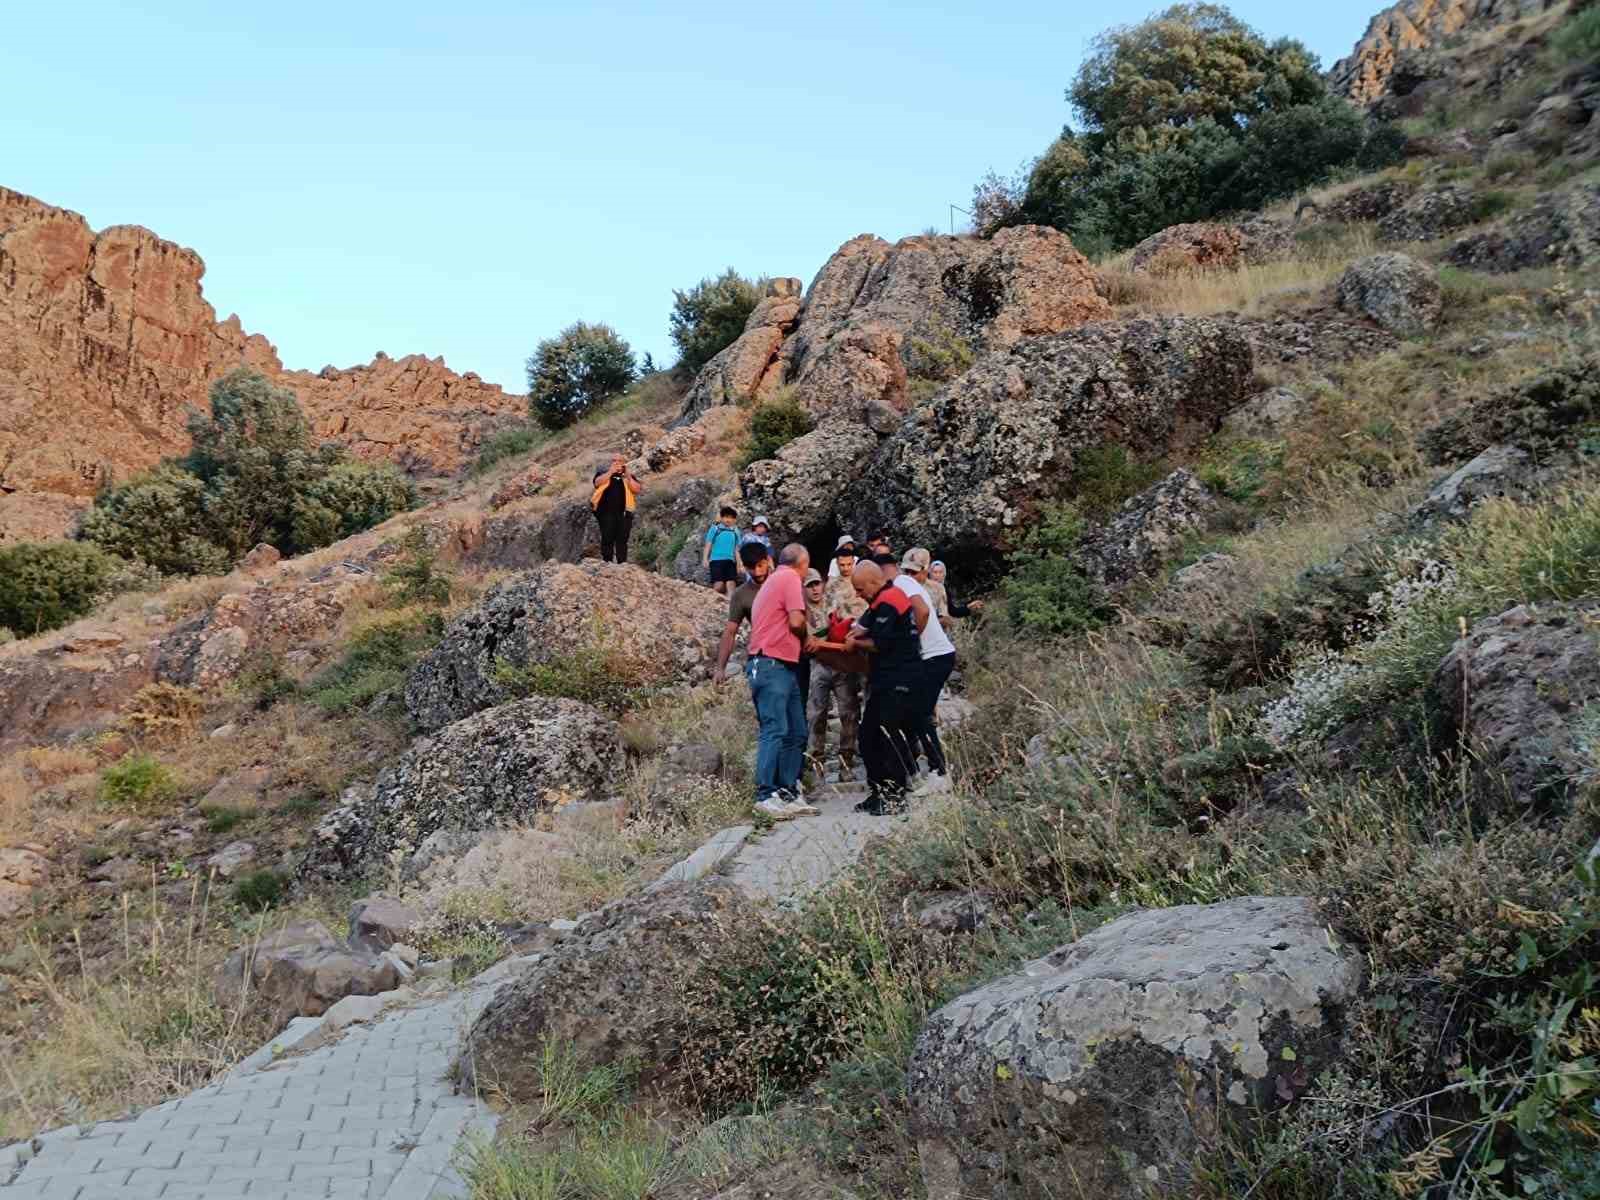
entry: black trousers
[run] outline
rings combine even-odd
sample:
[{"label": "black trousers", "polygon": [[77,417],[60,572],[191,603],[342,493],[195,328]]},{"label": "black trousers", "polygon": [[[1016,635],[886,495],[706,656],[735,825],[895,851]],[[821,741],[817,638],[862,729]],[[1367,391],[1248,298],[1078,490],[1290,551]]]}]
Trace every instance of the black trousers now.
[{"label": "black trousers", "polygon": [[897,685],[874,680],[862,717],[859,738],[859,749],[867,774],[870,793],[881,800],[894,800],[906,791],[913,758],[908,739],[910,723],[915,720],[915,690],[910,683]]},{"label": "black trousers", "polygon": [[627,562],[628,546],[634,514],[625,510],[611,515],[597,511],[596,516],[600,531],[601,561]]},{"label": "black trousers", "polygon": [[926,756],[930,771],[941,774],[946,772],[946,763],[937,729],[936,707],[941,691],[953,671],[956,656],[953,652],[924,660],[916,694],[916,717],[912,732],[913,748]]}]

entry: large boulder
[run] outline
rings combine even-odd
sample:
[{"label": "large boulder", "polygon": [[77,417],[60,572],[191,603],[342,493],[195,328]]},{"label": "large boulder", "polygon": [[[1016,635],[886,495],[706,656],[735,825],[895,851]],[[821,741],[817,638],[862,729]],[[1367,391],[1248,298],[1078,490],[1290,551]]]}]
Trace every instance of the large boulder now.
[{"label": "large boulder", "polygon": [[1108,522],[1087,532],[1074,556],[1087,575],[1109,591],[1116,592],[1150,572],[1179,551],[1186,540],[1203,531],[1219,507],[1217,497],[1191,472],[1180,469],[1128,501]]},{"label": "large boulder", "polygon": [[1442,523],[1453,523],[1465,520],[1477,504],[1492,498],[1526,499],[1541,489],[1547,474],[1526,450],[1514,446],[1492,446],[1436,483],[1423,500],[1410,510],[1407,520],[1408,526],[1419,530]]},{"label": "large boulder", "polygon": [[1563,802],[1593,780],[1596,764],[1580,721],[1587,707],[1600,699],[1600,599],[1569,603],[1519,607],[1477,622],[1441,663],[1434,680],[1434,694],[1456,737],[1472,750],[1482,792],[1489,805],[1521,811]]},{"label": "large boulder", "polygon": [[[774,346],[771,325],[752,327],[763,310],[758,308],[741,339],[703,369],[685,399],[683,419],[693,419],[709,405],[766,396],[779,385],[791,384],[813,415],[861,421],[873,404],[900,410],[907,406],[907,356],[921,340],[939,343],[958,338],[979,352],[1012,345],[1019,339],[1062,331],[1110,315],[1110,306],[1096,291],[1093,269],[1063,233],[1043,227],[1027,226],[1003,230],[991,239],[921,235],[892,244],[868,234],[850,240],[831,257],[811,283],[796,325]],[[773,304],[773,317],[789,313]],[[769,361],[757,371],[757,362],[770,353]]]},{"label": "large boulder", "polygon": [[358,792],[352,815],[329,824],[342,832],[334,852],[340,862],[354,865],[399,855],[404,866],[433,834],[479,831],[498,825],[518,825],[571,800],[599,800],[619,790],[625,760],[618,725],[594,709],[575,700],[537,696],[497,706],[448,725],[432,736],[420,738],[364,792]]},{"label": "large boulder", "polygon": [[914,410],[898,431],[882,443],[859,478],[838,501],[836,511],[844,528],[885,528],[899,545],[935,545],[945,554],[1003,548],[1044,502],[1070,495],[1075,457],[1085,450],[1118,443],[1140,461],[1154,461],[1192,449],[1216,430],[1225,416],[1251,394],[1254,359],[1249,339],[1229,318],[1169,317],[1095,324],[1053,336],[1032,338],[978,360],[964,375]]},{"label": "large boulder", "polygon": [[1396,253],[1379,253],[1353,263],[1339,279],[1336,290],[1339,307],[1347,311],[1370,317],[1386,329],[1401,336],[1421,336],[1436,327],[1443,313],[1443,294],[1434,272],[1430,267],[1407,255]]},{"label": "large boulder", "polygon": [[1569,359],[1531,377],[1496,390],[1438,422],[1419,438],[1420,447],[1430,463],[1443,464],[1471,459],[1494,446],[1512,446],[1529,452],[1543,464],[1574,450],[1580,429],[1600,419],[1600,358],[1588,355]]},{"label": "large boulder", "polygon": [[839,493],[860,475],[880,439],[868,426],[843,420],[829,420],[780,449],[774,459],[754,462],[740,475],[747,508],[769,517],[776,545],[783,541],[814,537],[830,523]]},{"label": "large boulder", "polygon": [[396,988],[401,980],[395,964],[379,955],[341,943],[318,921],[299,921],[233,951],[218,972],[214,988],[217,1000],[226,1008],[249,1002],[264,1007],[278,1023],[297,1015],[318,1016],[347,995],[373,995]]},{"label": "large boulder", "polygon": [[599,652],[640,686],[667,686],[699,682],[707,676],[725,617],[726,600],[714,592],[624,564],[588,560],[579,564],[545,563],[500,585],[452,622],[440,644],[413,669],[404,692],[408,712],[425,729],[432,730],[515,697],[512,680],[520,669],[567,660],[576,652]]},{"label": "large boulder", "polygon": [[1063,1179],[1073,1181],[1074,1194],[1119,1198],[1147,1197],[1154,1186],[1179,1195],[1196,1150],[1224,1112],[1242,1119],[1283,1106],[1339,1056],[1340,1007],[1356,995],[1363,978],[1361,959],[1333,941],[1309,899],[1252,897],[1208,905],[1133,912],[1015,972],[959,998],[932,1014],[916,1044],[908,1072],[908,1092],[929,1200],[979,1196],[1013,1199],[1058,1196]]},{"label": "large boulder", "polygon": [[457,1066],[458,1075],[467,1086],[491,1086],[511,1100],[529,1100],[539,1095],[542,1051],[549,1040],[571,1046],[585,1065],[637,1062],[645,1085],[669,1079],[677,1068],[688,1029],[688,1006],[675,1000],[706,955],[708,943],[725,935],[734,924],[752,919],[751,902],[736,888],[721,882],[671,885],[621,900],[584,920],[576,931],[514,981],[503,987],[475,1021]]},{"label": "large boulder", "polygon": [[1136,273],[1161,275],[1198,270],[1235,270],[1244,263],[1244,236],[1238,227],[1214,223],[1185,223],[1166,228],[1138,243],[1130,254],[1129,268]]}]

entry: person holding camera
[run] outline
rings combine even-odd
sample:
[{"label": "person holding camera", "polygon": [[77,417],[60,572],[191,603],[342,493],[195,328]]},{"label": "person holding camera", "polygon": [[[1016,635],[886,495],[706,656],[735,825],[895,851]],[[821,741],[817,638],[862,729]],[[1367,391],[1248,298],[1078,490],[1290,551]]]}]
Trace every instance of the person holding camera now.
[{"label": "person holding camera", "polygon": [[600,529],[600,556],[603,561],[626,562],[628,545],[637,497],[643,485],[631,472],[623,455],[618,453],[612,456],[609,465],[596,471],[593,478],[594,489],[591,498],[591,506]]}]

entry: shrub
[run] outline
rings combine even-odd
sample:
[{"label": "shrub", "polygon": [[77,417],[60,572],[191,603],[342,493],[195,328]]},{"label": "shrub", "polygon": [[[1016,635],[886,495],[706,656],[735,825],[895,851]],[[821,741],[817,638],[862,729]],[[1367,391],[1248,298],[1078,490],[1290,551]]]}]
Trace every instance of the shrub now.
[{"label": "shrub", "polygon": [[604,647],[598,634],[595,642],[543,663],[519,666],[500,660],[495,665],[495,680],[502,687],[518,697],[537,695],[578,700],[613,714],[620,714],[639,706],[650,695],[652,671],[649,664],[632,661],[614,650]]},{"label": "shrub", "polygon": [[1566,20],[1552,35],[1551,43],[1557,52],[1569,61],[1592,61],[1600,57],[1600,9],[1590,6]]},{"label": "shrub", "polygon": [[412,507],[416,500],[415,487],[391,463],[371,464],[348,462],[334,466],[297,496],[293,505],[291,549],[302,550],[327,545],[376,525]]},{"label": "shrub", "polygon": [[1048,506],[1039,521],[1024,536],[1019,547],[1008,556],[1009,571],[1002,588],[1011,625],[1018,630],[1047,635],[1064,635],[1082,632],[1103,623],[1103,602],[1097,588],[1070,559],[1082,534],[1083,522],[1072,505]]},{"label": "shrub", "polygon": [[306,688],[309,700],[327,713],[341,713],[367,705],[381,693],[403,687],[407,674],[416,661],[439,641],[445,631],[442,617],[436,613],[398,612],[375,619],[356,630],[341,659],[314,677]]},{"label": "shrub", "polygon": [[201,806],[201,815],[206,819],[208,831],[215,834],[227,833],[248,819],[252,813],[245,809],[223,805]]},{"label": "shrub", "polygon": [[687,291],[674,291],[675,300],[669,321],[671,337],[680,354],[678,366],[685,373],[695,375],[709,360],[739,337],[749,316],[761,299],[765,281],[750,281],[730,268],[716,279],[704,279]]},{"label": "shrub", "polygon": [[155,682],[142,687],[123,708],[124,722],[145,740],[158,743],[180,738],[193,729],[204,709],[203,698],[194,689],[165,682]]},{"label": "shrub", "polygon": [[226,549],[212,540],[204,509],[204,484],[175,463],[165,463],[125,483],[102,491],[82,519],[78,536],[116,555],[139,560],[167,574],[224,574],[234,561]]},{"label": "shrub", "polygon": [[471,470],[474,475],[483,473],[500,461],[527,453],[541,443],[549,435],[536,425],[529,424],[503,430],[490,436],[482,445]]},{"label": "shrub", "polygon": [[632,541],[632,558],[647,569],[656,568],[664,544],[664,540],[660,531],[654,527],[643,529]]},{"label": "shrub", "polygon": [[908,374],[919,379],[943,382],[957,378],[970,368],[976,357],[970,342],[942,323],[936,323],[926,330],[926,336],[913,335],[908,341],[905,356]]},{"label": "shrub", "polygon": [[236,882],[233,889],[233,901],[241,907],[252,912],[264,912],[280,905],[288,893],[288,879],[273,869],[262,869],[247,874]]},{"label": "shrub", "polygon": [[1074,510],[1088,517],[1100,517],[1117,509],[1123,502],[1156,482],[1164,474],[1161,465],[1141,463],[1130,455],[1124,446],[1108,443],[1079,452],[1074,458],[1071,488]]},{"label": "shrub", "polygon": [[626,388],[635,379],[635,359],[627,343],[608,325],[576,322],[554,338],[542,341],[527,362],[530,415],[548,429],[567,427],[602,402]]},{"label": "shrub", "polygon": [[404,555],[387,573],[384,580],[394,601],[400,604],[421,604],[442,605],[449,601],[451,593],[451,576],[438,568],[436,552],[429,543],[426,529],[419,525],[408,531],[402,542]]},{"label": "shrub", "polygon": [[106,767],[101,773],[100,795],[103,802],[114,807],[145,807],[158,804],[172,797],[175,791],[174,779],[168,768],[150,754],[129,755],[119,762]]},{"label": "shrub", "polygon": [[782,447],[812,430],[814,422],[809,412],[791,391],[785,389],[757,406],[751,411],[746,445],[736,463],[740,469],[754,462],[773,458]]},{"label": "shrub", "polygon": [[58,627],[88,612],[106,586],[116,566],[115,560],[95,546],[67,541],[40,543],[22,543],[0,548],[0,625],[27,635]]}]

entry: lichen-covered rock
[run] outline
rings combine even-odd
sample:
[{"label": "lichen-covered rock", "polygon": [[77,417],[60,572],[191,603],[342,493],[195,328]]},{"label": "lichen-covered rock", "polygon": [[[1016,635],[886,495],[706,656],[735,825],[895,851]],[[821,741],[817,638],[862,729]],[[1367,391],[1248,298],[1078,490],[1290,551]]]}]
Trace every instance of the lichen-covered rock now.
[{"label": "lichen-covered rock", "polygon": [[1202,222],[1175,225],[1162,230],[1137,244],[1131,252],[1129,267],[1133,272],[1160,275],[1199,270],[1234,270],[1243,264],[1245,237],[1236,226]]},{"label": "lichen-covered rock", "polygon": [[413,668],[404,692],[408,712],[425,729],[432,730],[515,696],[507,677],[531,666],[566,660],[579,651],[604,653],[613,671],[626,670],[634,686],[653,687],[693,683],[705,679],[725,618],[726,599],[716,593],[629,565],[588,560],[580,564],[545,563],[502,584],[450,623],[440,644]]},{"label": "lichen-covered rock", "polygon": [[1588,184],[1541,197],[1530,210],[1519,212],[1488,229],[1468,234],[1454,242],[1445,256],[1455,266],[1500,273],[1543,267],[1583,267],[1600,259],[1600,186]]},{"label": "lichen-covered rock", "polygon": [[398,943],[403,943],[421,919],[421,914],[413,907],[389,896],[375,895],[355,902],[351,909],[348,921],[349,933],[348,942],[352,947],[379,953]]},{"label": "lichen-covered rock", "polygon": [[1600,419],[1600,360],[1591,355],[1567,360],[1527,380],[1497,390],[1429,428],[1420,439],[1420,447],[1430,463],[1441,464],[1469,459],[1496,445],[1513,446],[1527,451],[1542,460],[1571,449],[1578,429]]},{"label": "lichen-covered rock", "polygon": [[1190,449],[1215,431],[1225,415],[1249,396],[1254,363],[1250,342],[1231,319],[1174,317],[1100,323],[1048,337],[1030,338],[978,360],[965,374],[913,410],[899,430],[883,442],[835,508],[843,528],[885,528],[899,545],[936,545],[945,554],[1003,548],[1046,502],[1068,496],[1075,455],[1106,444],[1123,445],[1136,460],[1153,461]]},{"label": "lichen-covered rock", "polygon": [[1290,387],[1275,387],[1253,398],[1227,416],[1223,422],[1222,433],[1241,438],[1261,438],[1281,434],[1305,408],[1304,396]]},{"label": "lichen-covered rock", "polygon": [[573,700],[537,696],[497,706],[455,722],[417,741],[366,790],[356,793],[353,811],[334,823],[338,844],[323,852],[343,864],[379,864],[396,854],[403,868],[431,836],[521,824],[568,801],[599,800],[619,789],[625,762],[617,723],[587,705]]},{"label": "lichen-covered rock", "polygon": [[[1096,292],[1092,268],[1064,234],[1049,228],[1026,226],[1003,230],[990,240],[963,237],[917,236],[892,244],[872,235],[862,235],[841,246],[813,279],[797,321],[758,376],[754,366],[772,346],[771,332],[761,332],[747,359],[740,342],[725,352],[730,361],[709,363],[686,397],[683,416],[687,421],[731,392],[762,398],[779,385],[790,384],[815,417],[862,421],[870,405],[885,405],[897,412],[907,407],[906,357],[919,339],[939,343],[957,338],[978,351],[1008,346],[1023,338],[1056,332],[1109,315],[1110,305]],[[741,364],[737,380],[728,380],[734,358]],[[741,342],[759,335],[748,328]]]},{"label": "lichen-covered rock", "polygon": [[860,475],[880,439],[865,425],[832,419],[781,448],[774,459],[753,462],[740,476],[746,503],[750,510],[769,517],[775,545],[791,539],[813,537],[829,524],[841,490]]},{"label": "lichen-covered rock", "polygon": [[1440,480],[1408,515],[1408,526],[1419,529],[1445,522],[1458,522],[1466,519],[1477,504],[1491,498],[1526,499],[1538,490],[1544,473],[1528,452],[1514,446],[1491,446],[1476,457]]},{"label": "lichen-covered rock", "polygon": [[1600,699],[1600,601],[1590,599],[1574,603],[1519,607],[1477,622],[1442,662],[1434,678],[1434,695],[1458,737],[1472,748],[1482,796],[1489,805],[1521,810],[1563,802],[1593,779],[1596,765],[1578,723],[1586,708]]},{"label": "lichen-covered rock", "polygon": [[380,956],[339,943],[319,921],[298,921],[233,951],[220,969],[213,986],[218,1004],[230,1008],[247,1002],[265,1008],[278,1023],[297,1015],[317,1016],[348,995],[372,995],[397,988],[400,976],[394,964]]},{"label": "lichen-covered rock", "polygon": [[1379,221],[1378,229],[1381,240],[1393,242],[1433,241],[1448,233],[1471,224],[1479,218],[1479,199],[1470,189],[1460,185],[1450,184],[1417,192]]},{"label": "lichen-covered rock", "polygon": [[1180,469],[1145,491],[1129,499],[1106,524],[1087,531],[1074,556],[1086,575],[1113,593],[1140,578],[1174,555],[1191,536],[1204,530],[1218,508],[1218,498],[1191,472]]},{"label": "lichen-covered rock", "polygon": [[1443,294],[1434,272],[1430,267],[1407,255],[1396,253],[1380,253],[1358,261],[1347,269],[1337,284],[1338,304],[1345,310],[1370,317],[1385,328],[1402,336],[1419,336],[1436,327],[1443,313]]},{"label": "lichen-covered rock", "polygon": [[709,946],[737,923],[751,919],[751,902],[736,888],[721,882],[671,885],[616,902],[584,920],[577,930],[495,996],[474,1023],[457,1066],[457,1076],[468,1086],[489,1084],[513,1101],[539,1095],[541,1053],[548,1040],[571,1046],[584,1065],[637,1063],[645,1086],[671,1079],[678,1068],[682,1048],[689,1033],[686,1005],[675,1001]]},{"label": "lichen-covered rock", "polygon": [[1407,202],[1416,192],[1416,184],[1395,180],[1381,182],[1357,187],[1329,202],[1322,212],[1329,219],[1346,223],[1374,222],[1386,217]]},{"label": "lichen-covered rock", "polygon": [[1179,1193],[1202,1136],[1213,1131],[1219,1113],[1229,1111],[1241,1119],[1280,1107],[1339,1057],[1340,1007],[1355,996],[1363,979],[1361,960],[1330,938],[1310,899],[1252,897],[1203,906],[1184,906],[1131,913],[997,981],[962,996],[933,1014],[918,1039],[908,1072],[908,1092],[929,1200],[981,1196],[1020,1200],[1058,1195],[1063,1179],[1083,1194],[1132,1200],[1157,1187]]}]

